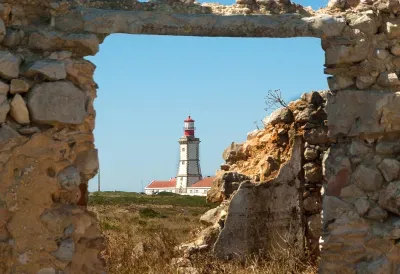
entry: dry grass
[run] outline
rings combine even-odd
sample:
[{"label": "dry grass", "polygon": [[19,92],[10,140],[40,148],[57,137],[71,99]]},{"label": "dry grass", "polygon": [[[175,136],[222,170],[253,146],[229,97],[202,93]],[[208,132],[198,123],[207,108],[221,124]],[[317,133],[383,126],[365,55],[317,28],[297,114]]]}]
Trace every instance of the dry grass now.
[{"label": "dry grass", "polygon": [[[175,197],[170,196],[171,202],[169,206],[166,199],[162,204],[155,205],[147,203],[143,204],[124,203],[120,205],[115,203],[102,204],[103,199],[93,199],[90,209],[99,214],[101,227],[106,237],[107,243],[107,251],[105,255],[109,274],[140,274],[144,273],[155,274],[191,273],[187,271],[178,272],[177,266],[171,266],[171,259],[179,256],[173,248],[181,243],[186,242],[194,238],[195,234],[204,228],[199,221],[200,216],[209,209],[209,205],[205,203],[205,198],[187,202],[192,206],[176,205]],[[236,273],[240,274],[257,273],[270,274],[304,273],[309,274],[316,273],[315,269],[300,262],[296,262],[290,250],[274,251],[268,260],[262,260],[255,258],[250,258],[245,262],[232,261],[228,262],[219,261],[206,254],[195,255],[192,260],[192,264],[197,270],[199,274],[226,273]],[[132,194],[118,193],[119,197]],[[110,196],[110,194],[99,194],[103,196]]]}]

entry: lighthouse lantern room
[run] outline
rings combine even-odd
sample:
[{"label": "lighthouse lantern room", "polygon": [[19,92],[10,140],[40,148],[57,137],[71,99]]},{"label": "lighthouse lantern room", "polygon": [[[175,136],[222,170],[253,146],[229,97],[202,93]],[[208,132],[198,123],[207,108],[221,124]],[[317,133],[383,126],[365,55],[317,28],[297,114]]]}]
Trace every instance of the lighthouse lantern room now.
[{"label": "lighthouse lantern room", "polygon": [[189,115],[188,118],[184,120],[184,135],[178,140],[180,149],[180,158],[178,172],[176,180],[176,193],[187,193],[187,187],[191,187],[195,183],[202,179],[202,177],[199,160],[199,149],[200,139],[195,137],[195,130],[194,121]]},{"label": "lighthouse lantern room", "polygon": [[188,116],[188,118],[184,120],[184,136],[193,136],[194,138],[194,133],[195,129],[194,124],[195,121],[190,117],[192,116]]}]

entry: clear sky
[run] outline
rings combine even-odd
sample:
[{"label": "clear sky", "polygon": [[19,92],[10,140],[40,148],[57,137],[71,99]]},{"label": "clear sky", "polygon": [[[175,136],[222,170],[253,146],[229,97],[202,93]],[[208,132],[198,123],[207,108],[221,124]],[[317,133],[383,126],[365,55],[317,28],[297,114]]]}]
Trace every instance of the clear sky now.
[{"label": "clear sky", "polygon": [[[86,58],[96,64],[95,79],[99,86],[95,107],[97,111],[95,134],[95,144],[98,149],[101,171],[101,190],[141,191],[141,181],[144,187],[154,179],[161,180],[176,176],[178,161],[179,146],[177,141],[183,134],[183,120],[190,114],[196,122],[196,134],[200,139],[200,160],[203,176],[214,175],[222,162],[222,152],[232,141],[239,142],[245,141],[247,133],[255,129],[255,120],[262,127],[261,120],[268,114],[265,110],[264,97],[269,89],[281,89],[286,100],[297,99],[305,91],[327,89],[326,77],[323,73],[324,56],[320,40],[311,38],[280,39],[262,38],[215,38],[158,36],[114,34],[106,38],[97,56]],[[327,0],[296,0],[300,4],[317,8],[326,5]],[[89,191],[97,191],[97,175],[89,184]],[[232,0],[223,0],[220,4],[232,4]]]}]

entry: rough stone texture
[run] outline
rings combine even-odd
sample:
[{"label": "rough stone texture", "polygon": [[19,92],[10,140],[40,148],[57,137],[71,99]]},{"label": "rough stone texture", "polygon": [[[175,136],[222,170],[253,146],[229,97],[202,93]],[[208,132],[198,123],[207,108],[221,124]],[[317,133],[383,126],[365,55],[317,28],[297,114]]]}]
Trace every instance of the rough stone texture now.
[{"label": "rough stone texture", "polygon": [[[271,246],[290,244],[296,242],[297,251],[301,254],[304,247],[301,243],[304,236],[302,228],[300,200],[299,202],[299,186],[298,175],[301,169],[301,148],[302,144],[301,139],[297,138],[292,149],[291,158],[281,169],[276,179],[267,184],[263,184],[255,185],[249,182],[242,183],[230,202],[224,227],[218,237],[213,249],[217,256],[223,258],[228,258],[236,256],[243,257],[257,250],[263,250],[267,251]],[[289,243],[284,243],[278,235],[281,235]],[[243,223],[242,216],[246,216],[247,221]],[[275,214],[280,214],[280,218],[274,219]],[[283,200],[278,197],[285,197]],[[259,203],[260,199],[264,203]],[[269,197],[276,197],[272,199]]]},{"label": "rough stone texture", "polygon": [[292,122],[294,120],[292,111],[290,109],[283,107],[276,110],[269,116],[263,120],[263,122],[264,126],[268,126],[269,124],[274,125],[281,122],[288,123],[288,124]]},{"label": "rough stone texture", "polygon": [[25,102],[21,95],[17,94],[16,94],[11,101],[10,106],[11,106],[10,110],[10,114],[11,116],[17,123],[22,124],[29,124],[30,122],[29,113]]},{"label": "rough stone texture", "polygon": [[28,96],[28,107],[33,121],[44,124],[53,124],[57,123],[70,124],[82,124],[86,116],[85,100],[85,96],[82,91],[75,87],[72,83],[61,81],[59,82],[41,84],[34,87]]},{"label": "rough stone texture", "polygon": [[[259,164],[252,174],[259,185],[250,182],[219,180],[222,189],[214,188],[215,197],[232,199],[225,225],[213,249],[222,256],[229,255],[238,246],[239,255],[269,247],[273,228],[261,230],[263,236],[258,239],[260,222],[267,228],[273,226],[283,229],[287,223],[272,222],[266,213],[267,208],[300,226],[291,236],[299,240],[305,230],[308,245],[320,233],[314,232],[319,213],[295,213],[299,220],[313,220],[314,225],[294,221],[285,211],[281,213],[282,203],[302,210],[301,197],[312,201],[323,185],[323,232],[320,273],[398,273],[400,246],[384,236],[396,237],[395,218],[399,214],[397,164],[400,154],[399,73],[400,3],[396,0],[331,0],[327,8],[316,11],[285,1],[241,1],[231,6],[180,1],[172,3],[125,1],[70,1],[6,0],[1,4],[0,35],[0,124],[0,203],[7,213],[7,225],[0,228],[0,273],[102,273],[105,269],[99,254],[104,247],[95,217],[85,210],[87,199],[87,182],[98,170],[98,161],[93,139],[95,112],[92,105],[96,95],[96,85],[92,79],[95,66],[81,57],[96,54],[106,35],[113,33],[152,34],[190,36],[261,37],[320,37],[325,55],[325,71],[331,91],[326,95],[311,95],[289,106],[295,120],[292,124],[276,123],[270,135],[252,137],[267,150],[273,146],[281,148],[282,155],[263,155],[263,159],[254,157],[258,151],[252,143],[232,147],[223,154],[231,177],[239,162],[252,156]],[[306,167],[308,176],[322,162],[322,178],[301,183],[301,191],[287,182],[296,181],[287,167],[287,159],[280,160],[291,143],[295,129],[300,130],[308,150],[303,159],[301,150],[296,169],[300,171]],[[23,126],[27,120],[20,99],[10,97],[9,92],[21,96],[28,106],[30,122]],[[211,240],[219,229],[211,228],[201,241]],[[22,76],[28,78],[30,88],[15,85]],[[11,112],[9,100],[20,103]],[[281,196],[273,199],[274,193]]]},{"label": "rough stone texture", "polygon": [[19,93],[23,93],[28,91],[30,87],[30,84],[26,81],[22,79],[12,79],[11,82],[10,89],[10,93],[13,94]]},{"label": "rough stone texture", "polygon": [[0,76],[6,79],[18,78],[20,67],[20,62],[21,62],[20,58],[7,51],[0,51]]},{"label": "rough stone texture", "polygon": [[336,136],[341,134],[346,136],[353,137],[363,133],[366,134],[375,134],[383,132],[389,132],[398,131],[400,128],[399,118],[400,112],[397,112],[400,101],[400,94],[388,92],[353,90],[342,90],[335,95],[329,94],[327,107],[329,135]]},{"label": "rough stone texture", "polygon": [[37,75],[41,75],[47,80],[55,81],[65,79],[67,75],[65,66],[64,62],[53,60],[39,60],[34,63],[30,66],[27,69],[24,73],[24,76],[31,78],[35,78]]}]

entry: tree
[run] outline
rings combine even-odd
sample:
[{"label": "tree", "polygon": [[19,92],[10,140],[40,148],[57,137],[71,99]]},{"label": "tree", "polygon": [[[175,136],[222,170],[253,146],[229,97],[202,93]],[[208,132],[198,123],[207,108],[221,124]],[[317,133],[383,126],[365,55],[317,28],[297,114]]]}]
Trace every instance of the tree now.
[{"label": "tree", "polygon": [[287,103],[286,102],[282,96],[280,89],[276,89],[278,90],[269,90],[267,95],[265,98],[266,107],[265,109],[266,111],[273,110],[279,107],[287,107]]}]

